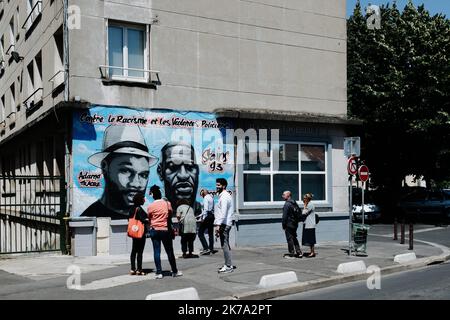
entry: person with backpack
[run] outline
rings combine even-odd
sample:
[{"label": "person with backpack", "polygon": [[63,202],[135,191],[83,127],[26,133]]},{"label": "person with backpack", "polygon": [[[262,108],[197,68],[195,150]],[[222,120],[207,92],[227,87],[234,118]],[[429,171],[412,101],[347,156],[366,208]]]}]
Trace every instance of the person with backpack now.
[{"label": "person with backpack", "polygon": [[301,258],[303,256],[299,242],[297,238],[297,231],[299,222],[301,222],[301,211],[295,200],[292,199],[292,195],[290,191],[286,191],[282,193],[282,197],[285,201],[283,209],[282,223],[282,227],[285,232],[288,248],[289,254],[285,254],[284,257],[288,259]]},{"label": "person with backpack", "polygon": [[304,255],[306,256],[304,257],[311,258],[316,256],[314,246],[316,243],[316,238],[315,229],[319,219],[315,212],[315,208],[311,201],[313,197],[312,193],[308,193],[303,196],[304,207],[302,213],[304,220],[302,239],[302,245],[310,246],[310,252]]}]

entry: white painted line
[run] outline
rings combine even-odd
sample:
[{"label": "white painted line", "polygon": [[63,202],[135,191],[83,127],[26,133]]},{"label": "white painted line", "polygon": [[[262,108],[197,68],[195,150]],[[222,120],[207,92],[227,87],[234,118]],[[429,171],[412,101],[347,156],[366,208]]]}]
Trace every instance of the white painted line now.
[{"label": "white painted line", "polygon": [[412,252],[410,253],[400,254],[395,256],[393,261],[402,264],[400,263],[405,263],[413,261],[417,259],[417,258],[414,252]]},{"label": "white painted line", "polygon": [[143,276],[139,276],[135,275],[134,276],[128,275],[122,275],[120,276],[112,277],[94,281],[80,287],[79,290],[97,290],[101,289],[110,288],[127,284],[140,282],[153,279],[150,275]]},{"label": "white painted line", "polygon": [[[448,228],[444,227],[434,227],[432,228],[421,229],[415,230],[413,232],[414,234],[433,231],[440,230],[444,230]],[[393,231],[392,233],[380,235],[376,234],[371,234],[369,235],[378,236],[389,237],[393,237]],[[409,230],[405,230],[405,236],[407,239],[409,232]],[[398,228],[398,233],[400,233],[400,228]],[[409,225],[405,223],[405,227],[407,225]],[[400,225],[400,223],[397,224]]]},{"label": "white painted line", "polygon": [[[426,244],[439,249],[443,251],[442,255],[450,254],[450,248],[440,244],[435,243],[417,239],[414,239],[414,242],[418,242]],[[373,236],[375,236],[387,238],[391,238],[393,235],[394,234],[384,235],[379,235],[373,234]],[[438,229],[440,229],[439,227]]]},{"label": "white painted line", "polygon": [[281,273],[275,274],[265,275],[261,277],[259,284],[259,286],[263,288],[267,288],[281,285],[286,284],[298,282],[298,279],[296,273],[292,271]]},{"label": "white painted line", "polygon": [[147,295],[146,300],[200,300],[198,293],[196,289],[192,287],[184,289],[163,292],[152,294]]},{"label": "white painted line", "polygon": [[365,261],[360,260],[359,261],[355,261],[346,263],[340,263],[338,267],[336,272],[339,273],[343,274],[354,273],[365,273],[367,268],[364,262]]}]

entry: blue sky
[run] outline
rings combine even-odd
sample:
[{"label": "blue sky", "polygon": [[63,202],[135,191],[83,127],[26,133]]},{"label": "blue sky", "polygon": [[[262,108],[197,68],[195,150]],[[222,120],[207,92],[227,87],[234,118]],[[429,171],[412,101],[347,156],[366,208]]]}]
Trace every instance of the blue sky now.
[{"label": "blue sky", "polygon": [[[442,13],[445,14],[447,18],[450,18],[450,0],[413,0],[413,3],[417,6],[425,3],[425,8],[432,14]],[[383,4],[389,3],[391,4],[394,2],[391,0],[361,0],[361,4],[364,10],[368,3],[381,6]],[[347,17],[351,15],[356,4],[357,0],[347,0]],[[407,4],[408,0],[397,0],[397,4],[399,8],[403,9],[406,4]]]}]

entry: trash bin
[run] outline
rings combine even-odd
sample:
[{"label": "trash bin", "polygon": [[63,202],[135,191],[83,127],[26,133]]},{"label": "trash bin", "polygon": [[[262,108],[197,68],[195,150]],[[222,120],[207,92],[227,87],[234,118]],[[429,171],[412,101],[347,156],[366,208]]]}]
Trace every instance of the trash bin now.
[{"label": "trash bin", "polygon": [[71,219],[69,223],[74,238],[72,244],[72,252],[74,256],[96,256],[97,250],[96,241],[97,243],[97,229],[96,218],[86,217],[76,217]]},{"label": "trash bin", "polygon": [[355,253],[359,253],[366,254],[367,240],[368,230],[371,228],[367,225],[353,223],[352,236],[353,234],[353,249]]}]

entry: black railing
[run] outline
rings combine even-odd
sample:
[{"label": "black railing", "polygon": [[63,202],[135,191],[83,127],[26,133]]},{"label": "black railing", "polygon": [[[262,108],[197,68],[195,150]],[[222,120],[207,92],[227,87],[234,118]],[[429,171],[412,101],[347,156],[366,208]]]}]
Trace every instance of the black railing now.
[{"label": "black railing", "polygon": [[0,176],[0,254],[51,251],[61,251],[65,253],[66,229],[64,217],[66,216],[65,210],[66,206],[65,195],[66,191],[64,178],[59,176]]},{"label": "black railing", "polygon": [[[42,5],[42,1],[37,1],[35,5],[32,8],[29,14],[24,22],[23,26],[22,24],[22,29],[26,29],[26,25],[28,21],[33,15],[34,12],[37,7],[39,11],[39,7]],[[38,16],[41,12],[40,10],[36,16]],[[30,25],[32,25],[34,21],[33,22],[32,20]]]}]

